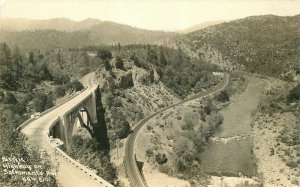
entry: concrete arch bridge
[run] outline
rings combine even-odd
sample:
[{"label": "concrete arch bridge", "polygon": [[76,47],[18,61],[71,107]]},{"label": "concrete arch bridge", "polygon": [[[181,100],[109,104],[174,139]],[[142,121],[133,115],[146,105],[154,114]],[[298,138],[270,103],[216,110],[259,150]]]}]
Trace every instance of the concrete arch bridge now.
[{"label": "concrete arch bridge", "polygon": [[[42,113],[38,119],[31,119],[22,124],[18,129],[19,130],[28,137],[27,144],[31,147],[37,147],[41,152],[45,152],[50,155],[50,159],[53,165],[57,165],[58,172],[57,179],[60,186],[67,187],[73,186],[80,187],[112,187],[112,185],[88,169],[83,165],[71,158],[50,140],[53,139],[60,139],[66,149],[70,147],[73,132],[76,128],[76,123],[79,122],[80,126],[88,130],[91,135],[92,136],[102,140],[107,139],[107,131],[104,118],[104,110],[101,101],[101,94],[98,86],[95,82],[95,74],[92,73],[85,76],[82,81],[86,87],[87,86],[85,90],[65,102],[54,107]],[[102,141],[101,143],[106,146],[109,146],[108,142]]]}]

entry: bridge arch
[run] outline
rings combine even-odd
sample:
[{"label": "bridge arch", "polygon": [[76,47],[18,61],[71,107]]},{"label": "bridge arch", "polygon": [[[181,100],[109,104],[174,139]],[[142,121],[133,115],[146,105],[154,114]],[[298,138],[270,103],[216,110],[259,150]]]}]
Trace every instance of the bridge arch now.
[{"label": "bridge arch", "polygon": [[77,117],[74,123],[75,123],[72,130],[72,135],[74,135],[78,129],[78,126],[77,128],[76,124],[77,126],[79,122],[79,126],[87,130],[92,137],[94,136],[93,125],[94,125],[91,117],[89,111],[85,108],[87,107],[82,106],[79,110],[76,117]]},{"label": "bridge arch", "polygon": [[[81,102],[74,106],[73,106],[67,111],[60,116],[60,121],[62,122],[64,129],[64,139],[63,141],[66,146],[67,150],[68,149],[72,140],[72,137],[77,128],[75,124],[79,122],[80,127],[85,128],[93,138],[95,134],[94,131],[94,126],[97,122],[97,111],[96,102],[97,98],[95,94],[95,92],[98,88],[97,86],[94,91],[87,95],[85,97]],[[84,113],[86,117],[83,117],[82,113]]]}]

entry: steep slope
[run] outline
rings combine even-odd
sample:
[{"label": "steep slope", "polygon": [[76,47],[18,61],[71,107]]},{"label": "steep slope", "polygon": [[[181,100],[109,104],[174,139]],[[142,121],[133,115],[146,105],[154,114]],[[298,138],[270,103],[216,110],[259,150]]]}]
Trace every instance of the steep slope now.
[{"label": "steep slope", "polygon": [[300,15],[289,17],[282,17],[271,15],[264,16],[254,16],[217,25],[198,31],[177,37],[176,44],[184,50],[193,55],[206,60],[220,65],[225,68],[232,69],[240,68],[253,73],[258,73],[271,76],[280,77],[282,73],[286,73],[292,69],[299,69],[300,31]]}]

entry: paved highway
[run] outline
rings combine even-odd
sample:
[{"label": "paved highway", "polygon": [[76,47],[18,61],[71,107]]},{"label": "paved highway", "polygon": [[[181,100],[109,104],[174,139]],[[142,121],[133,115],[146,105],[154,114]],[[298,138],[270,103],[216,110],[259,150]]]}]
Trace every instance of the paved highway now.
[{"label": "paved highway", "polygon": [[93,187],[112,186],[107,184],[102,184],[93,177],[81,170],[80,167],[64,157],[58,155],[56,150],[54,146],[50,143],[48,136],[49,129],[51,125],[56,120],[67,111],[74,107],[81,101],[88,96],[91,92],[95,90],[97,86],[94,81],[95,81],[95,77],[94,72],[85,76],[82,80],[83,84],[88,87],[87,89],[69,101],[48,113],[42,116],[36,120],[27,125],[21,132],[25,134],[28,138],[27,144],[28,143],[30,147],[37,147],[41,151],[46,151],[50,156],[53,162],[59,163],[57,180],[60,185],[64,187]]},{"label": "paved highway", "polygon": [[131,183],[131,186],[136,187],[146,187],[148,186],[146,182],[139,171],[137,166],[134,154],[134,145],[135,141],[140,129],[151,119],[161,113],[169,109],[170,108],[193,100],[219,92],[227,86],[229,81],[229,76],[226,72],[224,75],[223,82],[216,87],[211,90],[198,94],[188,99],[175,104],[167,107],[159,111],[154,113],[138,122],[135,126],[132,134],[130,134],[126,142],[125,149],[125,165],[126,171]]}]

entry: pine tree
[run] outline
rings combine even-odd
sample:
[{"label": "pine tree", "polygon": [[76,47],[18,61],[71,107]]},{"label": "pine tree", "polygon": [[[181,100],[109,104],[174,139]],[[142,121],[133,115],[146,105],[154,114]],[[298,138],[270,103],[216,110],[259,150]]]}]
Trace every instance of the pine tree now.
[{"label": "pine tree", "polygon": [[29,52],[29,59],[28,60],[29,64],[35,65],[36,64],[34,58],[34,52],[30,51],[32,52]]},{"label": "pine tree", "polygon": [[15,90],[17,86],[13,73],[13,68],[12,64],[11,51],[6,43],[2,43],[1,45],[0,43],[0,87],[3,88],[11,90]]},{"label": "pine tree", "polygon": [[23,73],[22,72],[23,68],[22,63],[22,59],[21,52],[18,46],[16,46],[14,52],[13,51],[13,56],[14,72],[15,74],[14,75],[17,81],[20,77],[21,77]]}]

